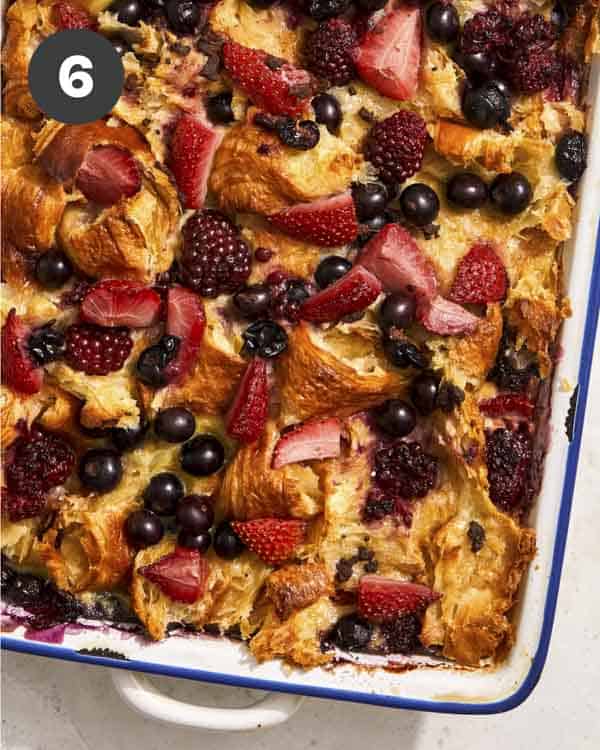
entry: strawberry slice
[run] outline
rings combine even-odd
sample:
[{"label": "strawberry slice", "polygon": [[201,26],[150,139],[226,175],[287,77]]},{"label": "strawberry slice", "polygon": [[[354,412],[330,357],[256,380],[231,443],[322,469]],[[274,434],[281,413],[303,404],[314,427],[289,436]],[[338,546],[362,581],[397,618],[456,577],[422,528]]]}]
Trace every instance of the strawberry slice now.
[{"label": "strawberry slice", "polygon": [[288,560],[294,553],[297,547],[305,538],[307,527],[307,521],[292,519],[285,520],[274,518],[265,518],[243,522],[232,522],[232,526],[235,532],[249,549],[259,556],[268,565],[276,566]]},{"label": "strawberry slice", "polygon": [[410,233],[398,224],[388,224],[374,237],[367,243],[358,259],[357,263],[365,267],[379,279],[387,291],[392,292],[408,291],[420,298],[431,299],[437,294],[437,280],[433,267]]},{"label": "strawberry slice", "polygon": [[178,337],[180,341],[179,349],[177,355],[165,368],[165,373],[170,383],[178,383],[192,368],[197,356],[203,337],[206,325],[206,320],[203,303],[195,293],[182,287],[177,286],[169,288],[167,298],[167,314],[166,333]]},{"label": "strawberry slice", "polygon": [[409,582],[392,579],[377,575],[365,575],[359,580],[358,597],[358,611],[365,619],[380,623],[392,621],[402,614],[422,610],[432,602],[440,598],[440,594],[436,593],[426,586]]},{"label": "strawberry slice", "polygon": [[269,404],[269,386],[267,364],[265,360],[255,356],[248,365],[240,383],[233,403],[227,416],[226,422],[227,432],[231,437],[245,443],[251,443],[257,440],[263,432],[267,421]]},{"label": "strawberry slice", "polygon": [[204,593],[209,571],[209,567],[205,558],[196,550],[177,547],[175,551],[161,558],[152,564],[142,567],[138,570],[139,574],[159,587],[166,596],[175,601],[190,604],[195,603]]},{"label": "strawberry slice", "polygon": [[215,128],[211,127],[197,116],[185,113],[178,121],[170,143],[170,160],[169,165],[181,194],[184,207],[188,209],[199,209],[204,205],[208,187],[208,181],[215,154],[223,140],[224,132],[223,128]]},{"label": "strawberry slice", "polygon": [[262,50],[245,47],[235,42],[229,41],[223,45],[223,60],[225,68],[233,80],[256,105],[271,114],[299,117],[307,107],[315,88],[312,76],[305,70],[297,68],[290,64],[272,57]]},{"label": "strawberry slice", "polygon": [[274,226],[289,235],[310,242],[327,247],[339,246],[353,241],[358,233],[358,225],[354,203],[350,192],[308,203],[302,203],[268,217],[269,222]]},{"label": "strawberry slice", "polygon": [[76,30],[81,29],[94,30],[98,27],[95,20],[86,10],[76,3],[64,2],[58,2],[53,7],[53,21],[60,30]]},{"label": "strawberry slice", "polygon": [[502,393],[493,398],[481,401],[478,405],[481,412],[490,417],[517,416],[531,419],[533,415],[535,406],[531,400],[523,394],[513,393]]},{"label": "strawberry slice", "polygon": [[317,323],[332,322],[337,321],[346,316],[360,311],[366,308],[376,300],[382,290],[382,285],[376,277],[362,266],[354,266],[351,270],[333,284],[304,301],[300,307],[299,314],[301,319]]},{"label": "strawberry slice", "polygon": [[341,424],[339,419],[334,418],[312,421],[301,424],[295,425],[282,435],[275,447],[272,460],[272,468],[277,469],[289,464],[310,460],[319,460],[339,456],[341,448]]},{"label": "strawberry slice", "polygon": [[454,281],[448,297],[451,301],[463,304],[482,304],[501,301],[505,298],[507,289],[507,273],[502,261],[489,243],[476,243],[460,261]]},{"label": "strawberry slice", "polygon": [[84,320],[106,327],[116,327],[123,326],[137,328],[146,328],[158,322],[161,305],[161,299],[158,293],[140,283],[129,281],[112,279],[102,281],[94,284],[84,298],[81,307],[81,315]]},{"label": "strawberry slice", "polygon": [[28,352],[27,343],[30,330],[18,316],[14,307],[9,312],[1,333],[1,344],[2,382],[18,392],[30,395],[36,393],[41,389],[43,380],[43,371],[34,362]]},{"label": "strawberry slice", "polygon": [[411,99],[417,91],[421,50],[421,12],[419,8],[406,6],[385,15],[364,37],[354,54],[355,65],[361,79],[375,88],[378,92],[395,100],[404,100]]},{"label": "strawberry slice", "polygon": [[103,145],[89,150],[84,159],[77,174],[76,185],[88,200],[103,206],[113,205],[123,198],[135,195],[141,189],[141,176],[139,168],[131,152],[123,148],[110,145]]},{"label": "strawberry slice", "polygon": [[432,333],[444,336],[449,335],[457,335],[474,332],[479,324],[479,318],[471,313],[461,306],[437,295],[434,299],[421,305],[418,310],[418,318],[423,326]]}]

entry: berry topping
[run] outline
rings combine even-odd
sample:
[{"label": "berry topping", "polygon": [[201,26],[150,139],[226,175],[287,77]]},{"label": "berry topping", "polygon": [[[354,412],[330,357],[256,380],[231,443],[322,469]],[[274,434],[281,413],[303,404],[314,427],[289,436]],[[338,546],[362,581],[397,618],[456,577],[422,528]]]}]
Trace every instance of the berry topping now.
[{"label": "berry topping", "polygon": [[303,0],[303,4],[308,15],[315,20],[319,21],[343,14],[349,7],[351,0]]},{"label": "berry topping", "polygon": [[75,370],[84,372],[89,375],[107,375],[122,368],[131,353],[133,342],[126,328],[106,328],[89,324],[76,324],[69,327],[65,333],[66,348],[65,357],[68,364]]},{"label": "berry topping", "polygon": [[352,263],[344,257],[332,255],[325,258],[320,262],[315,272],[315,281],[320,289],[324,289],[342,278],[352,267]]},{"label": "berry topping", "polygon": [[511,20],[507,16],[493,9],[483,12],[477,13],[464,23],[460,41],[461,51],[466,54],[483,53],[493,56],[499,48],[506,46],[509,41],[511,30]]},{"label": "berry topping", "polygon": [[283,272],[275,271],[267,277],[267,282],[270,292],[270,298],[269,312],[270,316],[276,319],[284,319],[294,323],[300,319],[300,308],[302,304],[310,295],[310,291],[307,285],[301,278],[287,278]]},{"label": "berry topping", "polygon": [[532,14],[525,12],[516,19],[512,26],[507,43],[508,48],[513,50],[518,54],[521,50],[545,49],[551,46],[557,40],[557,30],[553,23],[549,22],[541,14]]},{"label": "berry topping", "polygon": [[332,94],[321,93],[314,97],[310,103],[315,114],[315,119],[317,123],[324,124],[330,133],[335,134],[340,126],[342,119],[342,111],[338,101]]},{"label": "berry topping", "polygon": [[489,81],[476,88],[468,88],[464,95],[462,105],[463,113],[468,122],[475,127],[483,129],[492,128],[501,123],[505,123],[510,115],[510,101],[494,82]]},{"label": "berry topping", "polygon": [[177,356],[180,346],[180,340],[177,336],[164,335],[158,343],[146,349],[141,353],[136,365],[136,369],[137,377],[145,384],[155,388],[159,388],[168,384],[169,380],[167,367]]},{"label": "berry topping", "polygon": [[514,346],[514,335],[509,331],[505,329],[494,366],[488,375],[489,379],[495,382],[501,389],[516,392],[525,391],[533,377],[538,375],[538,368],[534,357],[524,346],[517,352]]},{"label": "berry topping", "polygon": [[477,521],[471,521],[468,526],[467,535],[470,542],[471,552],[476,553],[482,549],[485,542],[485,530]]},{"label": "berry topping", "polygon": [[206,434],[202,434],[195,437],[183,445],[180,458],[181,466],[183,470],[192,475],[198,477],[210,476],[220,470],[223,465],[225,458],[225,452],[222,444],[216,437]]},{"label": "berry topping", "polygon": [[383,646],[385,652],[395,654],[408,654],[413,652],[419,648],[420,644],[419,636],[421,631],[421,621],[417,613],[405,613],[388,623],[384,623],[381,628],[384,643]]},{"label": "berry topping", "polygon": [[39,328],[33,331],[28,340],[28,347],[29,353],[36,364],[40,365],[44,365],[61,358],[64,354],[66,348],[64,335],[53,326],[54,320]]},{"label": "berry topping", "polygon": [[113,205],[123,198],[127,198],[136,194],[141,189],[141,176],[139,168],[135,159],[131,153],[125,149],[110,145],[91,148],[85,156],[77,174],[76,183],[77,187],[89,201],[105,206]]},{"label": "berry topping", "polygon": [[184,485],[176,475],[170,472],[163,472],[152,477],[150,482],[143,494],[144,501],[147,508],[159,516],[167,516],[174,515],[179,501],[184,497],[185,491]]},{"label": "berry topping", "polygon": [[104,280],[93,285],[84,297],[81,307],[81,316],[87,322],[106,327],[117,327],[121,326],[139,328],[149,327],[158,322],[161,305],[161,299],[157,292],[135,281],[116,280]]},{"label": "berry topping", "polygon": [[251,443],[256,441],[262,433],[265,427],[268,415],[269,397],[268,367],[266,361],[260,357],[254,357],[248,365],[240,383],[234,400],[226,419],[227,432],[229,436],[244,443]]},{"label": "berry topping", "polygon": [[258,320],[247,328],[242,335],[244,342],[242,353],[250,357],[257,356],[268,359],[278,356],[286,350],[288,345],[288,338],[284,329],[276,322],[269,320]]},{"label": "berry topping", "polygon": [[22,495],[18,493],[10,491],[3,486],[0,490],[0,499],[2,515],[8,517],[11,522],[19,523],[19,521],[38,516],[42,514],[46,507],[47,501],[45,494],[39,490],[35,491],[31,491],[26,495]]},{"label": "berry topping", "polygon": [[416,314],[416,304],[414,296],[400,292],[396,292],[387,296],[381,305],[378,312],[378,319],[381,330],[387,335],[391,333],[393,329],[403,329],[408,327],[414,322]]},{"label": "berry topping", "polygon": [[428,366],[428,360],[426,356],[418,347],[406,340],[402,339],[384,337],[383,342],[384,353],[389,361],[396,367],[404,369],[410,367],[422,369]]},{"label": "berry topping", "polygon": [[481,412],[487,416],[495,418],[500,417],[515,416],[530,419],[533,417],[535,407],[531,400],[526,396],[518,393],[505,393],[497,395],[493,398],[480,401],[478,405]]},{"label": "berry topping", "polygon": [[355,76],[355,70],[352,55],[358,41],[358,36],[352,25],[341,19],[332,19],[320,24],[318,28],[307,36],[305,48],[306,68],[320,78],[324,79],[332,86],[339,86],[348,84]]},{"label": "berry topping", "polygon": [[26,394],[33,394],[41,390],[43,379],[43,372],[34,361],[28,349],[27,343],[29,339],[30,330],[17,315],[15,309],[11,309],[2,328],[1,339],[2,382],[14,390]]},{"label": "berry topping", "polygon": [[125,524],[125,533],[130,544],[136,548],[141,549],[157,544],[162,538],[164,534],[164,528],[162,522],[155,513],[145,509],[132,512],[128,517]]},{"label": "berry topping", "polygon": [[483,180],[477,175],[467,172],[461,172],[454,175],[449,181],[447,185],[446,197],[450,203],[462,208],[471,209],[481,208],[487,200],[488,196],[487,186]]},{"label": "berry topping", "polygon": [[372,411],[377,425],[388,434],[397,438],[405,437],[413,431],[417,423],[417,415],[414,408],[408,402],[398,399],[390,399]]},{"label": "berry topping", "polygon": [[342,245],[353,241],[359,232],[354,203],[349,192],[328,198],[323,198],[313,202],[298,204],[268,217],[269,222],[275,227],[287,234],[305,241],[328,247]]},{"label": "berry topping", "polygon": [[178,121],[171,139],[169,165],[181,194],[184,207],[190,209],[197,209],[203,207],[206,196],[209,176],[215,154],[223,138],[223,130],[210,127],[197,116],[185,114]]},{"label": "berry topping", "polygon": [[384,212],[390,199],[390,196],[386,187],[380,183],[372,182],[370,183],[355,183],[352,188],[352,195],[354,200],[359,221],[363,221],[372,219]]},{"label": "berry topping", "polygon": [[266,563],[273,566],[279,565],[292,557],[297,547],[303,542],[307,528],[307,521],[291,519],[285,520],[274,518],[264,518],[243,522],[232,522],[231,527],[246,546]]},{"label": "berry topping", "polygon": [[366,649],[372,637],[373,631],[371,624],[354,614],[350,614],[342,617],[338,620],[329,638],[333,644],[346,651],[360,651]]},{"label": "berry topping", "polygon": [[406,100],[412,98],[417,91],[421,52],[421,12],[419,8],[404,6],[384,15],[378,23],[364,35],[355,54],[355,64],[361,79],[375,88],[378,92],[395,100]]},{"label": "berry topping", "polygon": [[474,245],[459,262],[455,278],[449,294],[449,299],[455,302],[463,304],[482,304],[502,301],[506,296],[508,281],[504,264],[491,245],[487,243],[481,242]]},{"label": "berry topping", "polygon": [[206,325],[206,321],[203,304],[196,294],[182,287],[177,286],[169,289],[167,296],[167,313],[166,332],[168,336],[179,339],[179,347],[175,357],[168,362],[164,369],[164,374],[170,383],[178,383],[193,367],[203,338]]},{"label": "berry topping", "polygon": [[339,419],[334,417],[326,419],[310,421],[302,424],[293,425],[282,434],[274,449],[272,461],[272,468],[277,469],[286,465],[303,461],[318,460],[339,456],[341,448],[341,425]]},{"label": "berry topping", "polygon": [[425,452],[419,442],[407,442],[403,440],[397,440],[392,443],[381,448],[376,452],[374,474],[375,483],[379,489],[388,495],[406,499],[425,497],[436,484],[438,475],[438,462],[435,457]]},{"label": "berry topping", "polygon": [[235,307],[243,317],[250,320],[262,317],[268,314],[271,302],[271,290],[269,286],[265,284],[255,284],[246,287],[235,294],[233,298],[233,303]]},{"label": "berry topping", "polygon": [[139,424],[133,427],[125,428],[121,428],[115,427],[110,429],[109,434],[111,440],[116,449],[120,452],[127,452],[139,446],[143,440],[149,427],[148,422],[143,418]]},{"label": "berry topping", "polygon": [[510,511],[516,508],[524,499],[532,455],[531,437],[523,432],[516,432],[501,428],[486,436],[486,458],[488,470],[489,492],[491,500],[502,510]]},{"label": "berry topping", "polygon": [[191,438],[195,431],[195,418],[192,412],[182,407],[170,407],[159,411],[154,421],[154,431],[159,438],[170,443],[181,443]]},{"label": "berry topping", "polygon": [[67,282],[73,273],[73,269],[70,261],[66,255],[61,251],[57,250],[49,250],[38,258],[35,268],[35,276],[37,281],[46,289],[54,290],[59,288]]},{"label": "berry topping", "polygon": [[401,183],[413,175],[421,168],[426,144],[429,138],[425,123],[421,117],[413,112],[402,110],[375,124],[367,137],[365,149],[365,156],[374,166],[383,182],[390,184]]},{"label": "berry topping", "polygon": [[198,534],[209,531],[213,524],[214,520],[214,512],[209,498],[204,497],[197,495],[189,495],[179,502],[176,512],[176,522],[188,532],[194,534]]},{"label": "berry topping", "polygon": [[149,565],[139,568],[138,573],[156,585],[168,597],[172,600],[188,604],[192,604],[199,600],[204,593],[209,571],[208,563],[197,550],[177,547],[174,552],[163,557]]},{"label": "berry topping", "polygon": [[207,98],[206,103],[206,113],[211,122],[215,124],[229,124],[235,120],[234,113],[232,107],[232,91],[223,91]]},{"label": "berry topping", "polygon": [[318,125],[311,120],[304,120],[297,122],[293,118],[286,117],[280,119],[276,126],[276,130],[279,138],[284,145],[300,150],[309,150],[315,147],[320,141],[320,131]]},{"label": "berry topping", "polygon": [[206,531],[205,532],[193,533],[182,528],[177,538],[177,543],[179,547],[195,550],[200,553],[206,553],[212,544],[212,535]]},{"label": "berry topping", "polygon": [[460,29],[460,22],[457,10],[454,5],[448,2],[435,2],[427,8],[426,19],[426,25],[429,36],[434,40],[443,43],[455,41],[458,36]]},{"label": "berry topping", "polygon": [[499,174],[492,183],[490,189],[490,196],[492,202],[498,210],[507,215],[515,215],[525,210],[530,203],[533,197],[533,190],[527,178],[522,174],[518,172]]},{"label": "berry topping", "polygon": [[428,304],[423,306],[419,311],[419,322],[430,332],[443,336],[452,335],[452,336],[474,332],[479,324],[479,318],[461,306],[438,295]]},{"label": "berry topping", "polygon": [[60,30],[77,30],[79,29],[92,30],[96,28],[96,23],[92,16],[78,3],[61,1],[57,3],[53,6],[53,18],[54,22]]},{"label": "berry topping", "polygon": [[454,384],[448,381],[443,381],[439,387],[436,399],[436,407],[447,413],[451,413],[456,408],[462,404],[465,398],[465,394],[463,390]]},{"label": "berry topping", "polygon": [[184,284],[205,297],[215,297],[221,294],[231,294],[243,286],[251,271],[251,252],[247,244],[240,238],[237,228],[228,218],[216,210],[206,209],[196,213],[188,219],[183,228],[183,250],[181,259]]},{"label": "berry topping", "polygon": [[79,478],[85,488],[101,493],[109,492],[114,489],[121,481],[123,470],[120,455],[116,450],[100,448],[87,451],[82,457],[79,464]]},{"label": "berry topping", "polygon": [[586,167],[587,161],[587,142],[584,134],[576,131],[570,131],[561,137],[557,144],[555,150],[555,159],[557,168],[561,176],[570,181],[578,180],[582,175]]},{"label": "berry topping", "polygon": [[300,317],[304,320],[319,323],[337,321],[346,316],[364,310],[376,300],[381,291],[381,285],[378,279],[363,266],[356,266],[336,282],[307,300],[302,305],[300,309]]},{"label": "berry topping", "polygon": [[512,85],[523,94],[531,94],[542,91],[550,86],[561,71],[559,61],[554,51],[546,49],[533,49],[517,57],[507,68],[507,75]]},{"label": "berry topping", "polygon": [[231,560],[236,558],[241,555],[245,548],[244,544],[233,530],[229,521],[223,521],[216,529],[214,540],[214,550],[217,555],[223,559]]},{"label": "berry topping", "polygon": [[419,183],[413,183],[402,191],[400,198],[400,205],[403,213],[407,221],[416,226],[425,226],[430,224],[436,219],[439,212],[440,205],[438,197],[436,193],[432,188],[425,184]]},{"label": "berry topping", "polygon": [[426,586],[406,581],[392,579],[377,575],[366,575],[360,579],[358,591],[358,610],[360,615],[369,621],[383,623],[388,623],[405,614],[419,611],[424,609],[431,603],[440,598],[440,594],[436,593]]},{"label": "berry topping", "polygon": [[313,82],[309,73],[286,62],[275,68],[268,65],[269,56],[265,51],[245,47],[235,42],[229,41],[223,45],[223,59],[226,70],[234,81],[257,106],[274,115],[300,116],[308,104],[308,100],[313,92]]}]

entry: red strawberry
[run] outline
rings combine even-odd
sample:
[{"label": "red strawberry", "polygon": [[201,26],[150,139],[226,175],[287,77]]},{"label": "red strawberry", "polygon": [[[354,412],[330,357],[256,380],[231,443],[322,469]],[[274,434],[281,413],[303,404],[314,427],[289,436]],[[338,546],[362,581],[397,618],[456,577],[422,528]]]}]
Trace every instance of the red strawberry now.
[{"label": "red strawberry", "polygon": [[265,427],[268,415],[269,401],[269,386],[267,364],[263,358],[255,357],[249,363],[240,383],[234,401],[226,418],[227,433],[233,438],[245,443],[252,443],[259,438]]},{"label": "red strawberry", "polygon": [[90,14],[83,8],[76,3],[64,2],[58,2],[53,7],[53,13],[54,21],[60,30],[74,30],[83,29],[94,30],[97,26],[96,22]]},{"label": "red strawberry", "polygon": [[202,301],[195,293],[182,287],[177,286],[169,289],[167,299],[167,314],[166,333],[177,337],[181,340],[176,358],[167,365],[165,372],[167,377],[171,383],[180,381],[191,369],[196,359],[202,340],[206,324],[206,319]]},{"label": "red strawberry", "polygon": [[503,263],[490,244],[486,243],[476,243],[460,261],[452,287],[448,296],[450,300],[463,304],[469,303],[476,304],[482,304],[502,301],[505,297],[507,289],[507,274]]},{"label": "red strawberry", "polygon": [[137,163],[132,154],[127,150],[113,145],[106,145],[90,149],[85,156],[77,174],[76,185],[89,201],[105,206],[113,205],[123,198],[134,196],[141,188],[141,175]]},{"label": "red strawberry", "polygon": [[327,247],[343,245],[354,240],[358,233],[358,225],[354,203],[350,192],[308,203],[301,203],[274,215],[267,217],[270,223],[285,233],[303,240]]},{"label": "red strawberry", "polygon": [[43,379],[43,370],[36,366],[29,354],[27,344],[30,330],[16,314],[14,307],[9,312],[1,333],[1,344],[2,382],[16,391],[26,394],[33,394],[41,390]]},{"label": "red strawberry", "polygon": [[302,520],[283,520],[275,518],[265,518],[243,522],[232,522],[232,526],[235,532],[249,549],[259,556],[266,563],[273,566],[281,564],[290,558],[299,544],[304,540],[307,528],[307,522]]},{"label": "red strawberry", "polygon": [[139,283],[130,281],[112,279],[99,282],[92,286],[84,298],[81,307],[81,315],[84,320],[105,327],[126,327],[141,328],[148,327],[158,322],[161,303],[160,296],[153,290]]},{"label": "red strawberry", "polygon": [[502,393],[493,398],[485,400],[479,402],[479,408],[481,412],[490,417],[519,416],[529,419],[533,416],[535,406],[528,397],[523,394],[515,393]]},{"label": "red strawberry", "polygon": [[310,460],[317,460],[339,456],[341,448],[341,424],[338,418],[333,417],[327,419],[311,421],[301,424],[295,425],[281,436],[275,447],[272,460],[272,468],[277,469],[288,464]]},{"label": "red strawberry", "polygon": [[161,558],[155,562],[139,569],[138,573],[159,587],[162,592],[172,600],[189,604],[195,603],[204,593],[209,570],[208,564],[205,558],[196,550],[177,547],[175,551]]},{"label": "red strawberry", "polygon": [[225,43],[223,49],[223,59],[225,68],[234,81],[257,106],[274,115],[287,115],[293,117],[299,117],[307,107],[314,90],[313,79],[309,73],[286,62],[278,66],[268,64],[270,60],[281,62],[261,50],[252,49],[230,41]]},{"label": "red strawberry", "polygon": [[190,209],[197,209],[203,207],[206,196],[208,181],[215,154],[220,145],[224,135],[223,129],[211,127],[197,116],[185,113],[178,121],[170,143],[170,167],[181,195],[184,207]]},{"label": "red strawberry", "polygon": [[358,591],[358,612],[366,619],[377,622],[389,622],[395,620],[398,616],[423,609],[432,602],[440,598],[440,595],[423,585],[392,579],[377,575],[365,575],[360,579]]},{"label": "red strawberry", "polygon": [[406,100],[412,98],[417,91],[421,50],[421,12],[419,8],[406,6],[391,12],[384,16],[364,37],[354,56],[355,64],[361,79],[375,88],[378,92],[395,100]]},{"label": "red strawberry", "polygon": [[379,278],[386,291],[392,292],[409,290],[421,298],[432,299],[437,293],[437,280],[433,267],[409,232],[398,224],[388,224],[376,235],[365,246],[357,262]]},{"label": "red strawberry", "polygon": [[303,302],[300,308],[299,313],[301,319],[318,323],[337,321],[346,316],[363,310],[375,301],[381,292],[382,288],[381,284],[377,278],[362,266],[358,265],[353,268],[336,282]]},{"label": "red strawberry", "polygon": [[479,323],[479,318],[461,306],[438,295],[432,301],[422,304],[418,311],[419,322],[430,332],[440,335],[457,335],[465,333],[474,333]]}]

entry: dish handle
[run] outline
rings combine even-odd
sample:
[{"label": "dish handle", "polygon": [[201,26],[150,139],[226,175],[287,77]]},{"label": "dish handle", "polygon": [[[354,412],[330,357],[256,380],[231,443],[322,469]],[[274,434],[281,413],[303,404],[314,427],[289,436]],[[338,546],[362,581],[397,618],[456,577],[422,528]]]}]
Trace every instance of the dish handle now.
[{"label": "dish handle", "polygon": [[251,706],[240,708],[223,708],[204,706],[183,702],[162,694],[150,680],[143,674],[121,669],[112,669],[113,683],[120,696],[130,707],[147,716],[156,720],[177,725],[213,731],[246,731],[275,726],[286,721],[298,710],[303,700],[303,696],[281,693],[269,693]]}]

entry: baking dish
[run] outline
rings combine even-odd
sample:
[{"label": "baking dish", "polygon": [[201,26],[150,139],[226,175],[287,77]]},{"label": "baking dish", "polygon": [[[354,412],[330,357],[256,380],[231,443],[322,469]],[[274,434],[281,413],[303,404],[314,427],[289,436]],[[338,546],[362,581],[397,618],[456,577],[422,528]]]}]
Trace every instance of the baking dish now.
[{"label": "baking dish", "polygon": [[[589,167],[580,187],[579,217],[573,239],[565,253],[565,287],[574,302],[574,314],[562,328],[563,353],[554,378],[552,433],[542,490],[531,518],[538,537],[539,552],[523,583],[523,589],[515,616],[518,621],[516,643],[507,662],[497,669],[471,671],[437,664],[435,668],[404,670],[367,669],[347,663],[333,670],[313,669],[308,671],[292,670],[275,662],[257,665],[242,645],[205,636],[175,637],[156,645],[125,636],[117,630],[87,630],[67,634],[61,646],[30,641],[21,628],[2,638],[3,647],[29,653],[124,668],[114,675],[119,691],[134,706],[160,719],[214,729],[243,729],[277,723],[292,714],[302,695],[357,701],[385,706],[459,713],[490,713],[508,710],[523,701],[535,686],[544,664],[553,623],[579,451],[600,294],[600,251],[596,244],[600,182],[600,142],[590,139]],[[134,675],[135,670],[273,691],[260,705],[241,710],[191,708],[154,693],[147,684]],[[593,65],[591,87],[594,112],[590,112],[590,133],[600,133],[600,65]],[[108,649],[123,655],[128,661],[89,654],[96,649]],[[571,440],[564,429],[571,405],[574,409]]]}]

